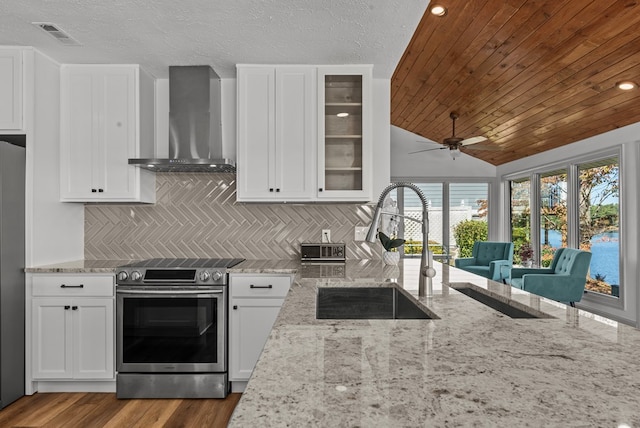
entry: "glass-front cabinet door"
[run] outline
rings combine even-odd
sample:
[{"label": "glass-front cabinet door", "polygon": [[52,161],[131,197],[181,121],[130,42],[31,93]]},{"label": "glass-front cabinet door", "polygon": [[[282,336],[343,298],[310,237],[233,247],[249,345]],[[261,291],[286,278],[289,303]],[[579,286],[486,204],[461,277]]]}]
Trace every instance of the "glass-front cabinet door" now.
[{"label": "glass-front cabinet door", "polygon": [[371,200],[371,144],[371,66],[330,66],[318,68],[318,97],[319,101],[318,140],[318,198],[335,200],[366,201]]}]

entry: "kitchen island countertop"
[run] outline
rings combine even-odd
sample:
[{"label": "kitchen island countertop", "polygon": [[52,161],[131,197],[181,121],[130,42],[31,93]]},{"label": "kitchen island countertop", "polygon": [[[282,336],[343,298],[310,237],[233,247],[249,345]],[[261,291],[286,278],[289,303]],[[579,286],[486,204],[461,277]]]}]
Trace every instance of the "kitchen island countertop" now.
[{"label": "kitchen island countertop", "polygon": [[[315,320],[316,288],[326,286],[397,286],[417,298],[418,260],[404,260],[396,267],[386,267],[379,261],[348,262],[342,277],[305,277],[298,272],[246,389],[232,417],[229,427],[332,426],[390,427],[401,426],[588,426],[601,427],[640,426],[638,392],[640,388],[640,364],[636,354],[640,348],[640,330],[503,285],[435,262],[438,273],[426,296],[418,299],[440,318],[429,320]],[[460,285],[470,286],[532,312],[551,315],[541,319],[512,319],[454,290]]]}]

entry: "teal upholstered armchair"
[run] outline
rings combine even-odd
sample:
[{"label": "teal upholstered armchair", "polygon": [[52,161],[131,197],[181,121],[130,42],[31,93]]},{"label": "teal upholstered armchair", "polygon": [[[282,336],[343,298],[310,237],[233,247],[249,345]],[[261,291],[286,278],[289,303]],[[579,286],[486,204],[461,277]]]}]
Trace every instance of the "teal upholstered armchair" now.
[{"label": "teal upholstered armchair", "polygon": [[555,252],[553,260],[549,268],[512,268],[510,282],[512,286],[560,302],[573,304],[581,300],[584,291],[592,253],[570,248],[560,248]]},{"label": "teal upholstered armchair", "polygon": [[507,277],[513,261],[513,243],[509,242],[491,242],[475,241],[472,251],[472,257],[466,258],[459,258],[455,260],[455,267],[459,268],[478,275],[497,281],[505,279]]}]

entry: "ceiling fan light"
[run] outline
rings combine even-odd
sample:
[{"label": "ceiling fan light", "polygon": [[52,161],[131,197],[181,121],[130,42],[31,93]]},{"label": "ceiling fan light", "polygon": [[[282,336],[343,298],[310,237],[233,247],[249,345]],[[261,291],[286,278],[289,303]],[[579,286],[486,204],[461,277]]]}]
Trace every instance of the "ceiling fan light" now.
[{"label": "ceiling fan light", "polygon": [[622,90],[626,90],[624,91],[635,89],[637,86],[634,82],[630,81],[621,81],[616,84],[617,87]]},{"label": "ceiling fan light", "polygon": [[439,17],[445,16],[447,14],[447,10],[444,6],[436,4],[430,8],[431,15],[432,14]]},{"label": "ceiling fan light", "polygon": [[460,148],[453,148],[449,150],[449,154],[452,158],[454,160],[457,158],[455,157],[460,157],[462,153],[461,152],[459,149]]}]

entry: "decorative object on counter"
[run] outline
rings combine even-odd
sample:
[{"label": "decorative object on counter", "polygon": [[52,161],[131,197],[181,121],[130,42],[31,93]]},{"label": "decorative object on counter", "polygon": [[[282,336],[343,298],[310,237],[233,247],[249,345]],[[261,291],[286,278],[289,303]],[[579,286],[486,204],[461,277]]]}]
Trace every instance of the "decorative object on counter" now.
[{"label": "decorative object on counter", "polygon": [[[431,290],[432,284],[432,278],[437,274],[433,266],[433,255],[428,249],[428,230],[429,226],[428,221],[428,204],[426,198],[421,189],[412,183],[401,182],[391,184],[384,189],[380,195],[366,239],[369,242],[375,242],[376,232],[378,225],[383,214],[396,216],[418,222],[422,224],[422,240],[423,244],[421,258],[419,283],[418,286],[418,293],[421,298],[427,296],[427,285]],[[407,216],[402,216],[395,213],[387,213],[382,211],[384,206],[385,197],[393,190],[400,187],[412,189],[419,197],[423,208],[422,217],[422,221],[417,220]]]},{"label": "decorative object on counter", "polygon": [[383,260],[386,265],[397,265],[400,258],[400,254],[397,249],[405,243],[405,239],[396,238],[392,239],[383,232],[379,232],[378,234],[380,241],[386,251],[383,254]]},{"label": "decorative object on counter", "polygon": [[521,264],[525,267],[530,268],[533,263],[533,257],[534,255],[533,250],[529,242],[523,243],[518,252],[521,260]]}]

